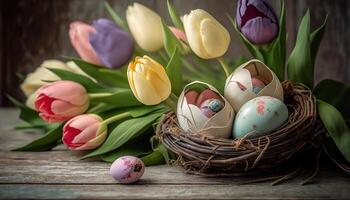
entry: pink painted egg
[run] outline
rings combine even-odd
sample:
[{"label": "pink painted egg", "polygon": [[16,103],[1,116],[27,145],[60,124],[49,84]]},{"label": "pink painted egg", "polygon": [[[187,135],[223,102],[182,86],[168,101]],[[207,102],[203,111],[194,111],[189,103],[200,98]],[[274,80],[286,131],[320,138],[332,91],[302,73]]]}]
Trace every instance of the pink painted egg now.
[{"label": "pink painted egg", "polygon": [[133,183],[139,180],[144,173],[145,167],[144,163],[139,158],[132,156],[123,156],[114,161],[110,168],[110,173],[113,178],[119,182],[124,184]]},{"label": "pink painted egg", "polygon": [[252,77],[251,79],[252,83],[253,89],[252,89],[255,94],[257,94],[267,85],[264,82],[256,77]]}]

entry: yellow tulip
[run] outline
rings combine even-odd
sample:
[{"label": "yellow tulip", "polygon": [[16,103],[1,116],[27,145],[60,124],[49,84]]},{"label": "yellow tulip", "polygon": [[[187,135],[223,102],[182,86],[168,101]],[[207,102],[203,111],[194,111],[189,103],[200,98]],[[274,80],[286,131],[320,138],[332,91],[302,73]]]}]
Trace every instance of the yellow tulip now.
[{"label": "yellow tulip", "polygon": [[183,16],[184,27],[189,44],[194,53],[200,57],[204,59],[209,59],[221,57],[223,55],[224,55],[228,48],[230,43],[230,37],[229,33],[217,20],[204,10],[201,9],[191,10],[190,14]]},{"label": "yellow tulip", "polygon": [[147,51],[152,52],[159,50],[163,47],[163,35],[161,17],[156,13],[154,11],[143,5],[135,2],[132,6],[129,6],[126,12],[126,17],[129,28],[137,44],[143,49]]},{"label": "yellow tulip", "polygon": [[146,105],[155,105],[160,103],[168,98],[171,92],[171,84],[169,79],[163,66],[154,60],[147,56],[141,57],[136,57],[134,62],[130,62],[128,67],[127,74],[130,87],[133,93],[137,99],[141,102]]}]

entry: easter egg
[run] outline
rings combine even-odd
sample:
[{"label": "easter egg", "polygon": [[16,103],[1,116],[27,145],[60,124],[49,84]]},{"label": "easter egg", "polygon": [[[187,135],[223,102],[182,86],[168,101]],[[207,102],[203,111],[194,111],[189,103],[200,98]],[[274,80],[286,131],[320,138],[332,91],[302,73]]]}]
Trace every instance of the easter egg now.
[{"label": "easter egg", "polygon": [[244,136],[249,133],[252,134],[248,137],[253,138],[262,136],[278,128],[285,123],[288,119],[288,111],[287,107],[283,102],[276,98],[268,96],[260,96],[248,101],[242,106],[237,114],[234,122],[233,131],[233,138],[240,138]]},{"label": "easter egg", "polygon": [[217,99],[207,99],[200,105],[200,109],[205,116],[209,118],[211,117],[221,110],[222,110],[223,106],[223,102]]},{"label": "easter egg", "polygon": [[252,77],[251,80],[253,88],[252,89],[255,94],[258,94],[266,85],[263,81],[256,77]]},{"label": "easter egg", "polygon": [[145,166],[143,162],[139,158],[132,156],[123,156],[114,161],[110,168],[110,173],[113,178],[118,181],[118,182],[128,184],[126,183],[131,183],[135,182],[140,179],[144,172],[145,168]]}]

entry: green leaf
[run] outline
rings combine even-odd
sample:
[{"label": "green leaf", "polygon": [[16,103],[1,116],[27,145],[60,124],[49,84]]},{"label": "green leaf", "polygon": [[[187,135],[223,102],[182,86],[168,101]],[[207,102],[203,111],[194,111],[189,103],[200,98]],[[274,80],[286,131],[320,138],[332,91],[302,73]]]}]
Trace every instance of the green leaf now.
[{"label": "green leaf", "polygon": [[173,53],[174,52],[176,47],[180,48],[182,47],[180,42],[172,32],[166,24],[162,20],[163,38],[164,47],[169,57],[171,57]]},{"label": "green leaf", "polygon": [[41,119],[36,111],[31,109],[16,99],[8,95],[7,94],[7,98],[19,108],[20,108],[20,114],[19,118],[28,123],[32,126],[35,127],[43,127],[47,125],[48,125],[48,123]]},{"label": "green leaf", "polygon": [[310,88],[313,88],[314,74],[314,67],[312,64],[311,57],[310,44],[311,46],[310,39],[310,14],[308,9],[300,24],[298,32],[295,46],[289,58],[287,63],[288,73],[288,78],[293,81],[297,83],[302,83],[306,85]]},{"label": "green leaf", "polygon": [[245,45],[254,58],[259,60],[263,62],[265,62],[265,59],[261,51],[253,44],[242,34],[238,28],[234,19],[228,14],[227,15],[227,16],[229,20],[233,26],[236,32],[238,33],[239,37],[241,40]]},{"label": "green leaf", "polygon": [[56,74],[61,80],[68,80],[76,82],[82,85],[86,89],[88,93],[93,93],[104,92],[109,91],[109,90],[97,84],[90,79],[85,76],[71,72],[59,69],[50,68],[46,68]]},{"label": "green leaf", "polygon": [[105,142],[97,149],[90,153],[86,155],[81,159],[83,159],[103,154],[114,150],[120,147],[127,142],[132,139],[140,136],[143,132],[147,130],[155,120],[161,116],[162,116],[162,112],[157,112],[153,114],[152,114],[142,117],[130,119],[123,122],[116,127],[110,134]]},{"label": "green leaf", "polygon": [[284,0],[280,0],[280,11],[279,32],[277,38],[271,43],[269,48],[265,54],[266,61],[266,65],[276,74],[278,78],[282,81],[284,80],[285,71],[286,53],[286,35],[285,14],[285,9]]},{"label": "green leaf", "polygon": [[59,124],[54,125],[52,129],[47,132],[46,134],[39,138],[22,147],[13,150],[16,151],[45,151],[50,150],[57,145],[60,140],[62,136],[62,130],[63,124],[61,123],[57,123]]},{"label": "green leaf", "polygon": [[140,117],[148,114],[157,110],[158,110],[163,113],[164,112],[160,111],[165,109],[164,105],[159,104],[161,105],[149,106],[140,106],[136,107],[128,108],[127,112],[134,118]]},{"label": "green leaf", "polygon": [[144,163],[147,166],[158,165],[165,164],[166,163],[162,153],[157,149],[154,150],[154,151],[147,155],[141,158],[141,159]]},{"label": "green leaf", "polygon": [[317,100],[318,112],[323,124],[331,138],[332,138],[339,150],[347,161],[350,162],[350,131],[346,124],[346,123],[340,112],[334,107],[331,105],[321,100]]},{"label": "green leaf", "polygon": [[124,73],[120,70],[113,70],[90,63],[89,63],[78,58],[70,57],[63,57],[69,60],[71,60],[76,63],[79,68],[87,74],[96,80],[99,84],[107,86],[110,86],[122,88],[129,88],[128,80],[127,79],[126,73]]},{"label": "green leaf", "polygon": [[174,94],[178,95],[182,92],[183,86],[182,68],[182,64],[180,58],[180,54],[178,50],[178,46],[175,48],[170,60],[169,61],[166,68],[166,71],[171,83],[172,90]]},{"label": "green leaf", "polygon": [[109,14],[118,26],[120,26],[123,30],[128,31],[129,31],[128,26],[125,20],[122,19],[114,10],[108,3],[108,2],[103,3],[105,4],[105,8],[106,8]]},{"label": "green leaf", "polygon": [[142,140],[135,143],[128,144],[128,143],[115,150],[102,155],[99,157],[104,161],[109,162],[113,162],[120,157],[125,156],[134,156],[138,157],[146,155],[152,152],[151,147],[149,142],[145,140]]},{"label": "green leaf", "polygon": [[184,27],[182,22],[174,6],[170,0],[167,0],[167,5],[169,14],[173,23],[175,26],[176,27],[182,30],[184,30]]},{"label": "green leaf", "polygon": [[324,80],[323,80],[317,84],[313,91],[315,96],[319,99],[328,103],[336,107],[342,114],[346,119],[350,119],[350,86],[349,86],[344,83],[338,81],[328,79]]},{"label": "green leaf", "polygon": [[144,105],[136,99],[133,93],[130,89],[119,89],[112,94],[108,96],[100,97],[93,98],[91,101],[94,102],[102,102],[115,105],[115,106],[122,107],[128,107],[133,106]]},{"label": "green leaf", "polygon": [[328,17],[328,14],[325,19],[323,24],[317,29],[310,34],[311,46],[311,55],[312,65],[314,66],[316,58],[318,51],[319,46],[322,40],[325,30]]}]

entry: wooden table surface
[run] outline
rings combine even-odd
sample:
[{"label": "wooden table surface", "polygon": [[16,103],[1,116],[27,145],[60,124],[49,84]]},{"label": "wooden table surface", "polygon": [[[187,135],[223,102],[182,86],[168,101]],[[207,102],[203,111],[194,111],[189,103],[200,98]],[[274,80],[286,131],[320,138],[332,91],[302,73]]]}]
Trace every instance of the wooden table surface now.
[{"label": "wooden table surface", "polygon": [[38,133],[26,133],[12,130],[13,125],[19,122],[17,109],[2,109],[0,111],[0,199],[7,199],[19,198],[24,199],[64,199],[68,198],[91,199],[230,199],[234,198],[251,199],[292,199],[350,199],[350,177],[336,169],[323,169],[317,177],[315,183],[303,186],[300,185],[301,178],[276,186],[272,186],[268,183],[258,183],[243,185],[238,185],[245,178],[206,178],[184,174],[179,168],[166,166],[166,165],[147,167],[144,175],[140,181],[133,185],[122,185],[113,180],[108,172],[110,164],[97,161],[81,161],[77,152],[68,151],[62,145],[49,152],[14,152],[10,150],[26,143],[32,139],[38,137]]}]

